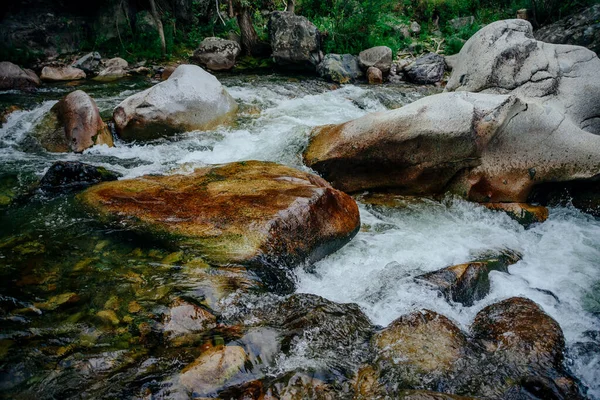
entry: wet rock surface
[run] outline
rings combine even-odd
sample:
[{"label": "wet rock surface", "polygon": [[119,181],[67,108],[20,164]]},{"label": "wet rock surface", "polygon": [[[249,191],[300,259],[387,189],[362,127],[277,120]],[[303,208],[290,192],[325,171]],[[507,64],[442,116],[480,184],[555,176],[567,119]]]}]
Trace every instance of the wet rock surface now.
[{"label": "wet rock surface", "polygon": [[116,107],[113,115],[117,132],[124,140],[147,140],[191,130],[206,130],[231,121],[235,114],[238,107],[235,101],[215,77],[196,65],[181,65],[170,75],[168,79],[140,93],[135,94],[127,98]]},{"label": "wet rock surface", "polygon": [[277,264],[307,259],[316,260],[338,249],[353,237],[359,226],[358,208],[352,198],[332,188],[319,177],[273,163],[250,161],[198,169],[191,175],[153,176],[98,185],[81,194],[80,200],[103,220],[116,222],[139,232],[145,232],[201,254],[209,260],[220,264],[241,263]]},{"label": "wet rock surface", "polygon": [[51,166],[41,180],[39,186],[43,191],[52,192],[66,192],[84,189],[85,187],[106,181],[113,181],[118,179],[120,174],[103,168],[75,161],[58,161]]},{"label": "wet rock surface", "polygon": [[80,153],[95,145],[106,145],[112,148],[113,144],[112,135],[101,117],[95,101],[87,94],[80,89],[69,94],[62,99],[51,109],[49,114],[35,128],[36,136],[43,147],[47,150],[53,152],[73,152]]}]

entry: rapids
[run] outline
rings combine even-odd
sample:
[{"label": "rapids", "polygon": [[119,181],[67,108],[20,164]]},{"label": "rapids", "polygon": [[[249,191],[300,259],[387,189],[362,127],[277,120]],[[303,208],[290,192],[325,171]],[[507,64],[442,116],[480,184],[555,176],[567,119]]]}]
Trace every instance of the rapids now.
[{"label": "rapids", "polygon": [[[441,202],[423,201],[398,210],[360,203],[362,230],[346,247],[313,265],[296,268],[297,292],[316,294],[337,302],[358,304],[375,325],[385,326],[401,315],[424,307],[446,315],[466,330],[479,310],[490,304],[516,295],[531,298],[560,323],[567,341],[567,366],[587,389],[589,398],[600,399],[600,221],[569,207],[551,209],[549,220],[526,229],[505,215],[449,196]],[[171,256],[160,250],[143,253],[135,241],[124,241],[121,232],[106,231],[74,210],[71,196],[52,198],[37,195],[30,201],[0,211],[0,298],[2,327],[0,334],[0,392],[42,382],[49,395],[60,386],[45,365],[50,347],[69,347],[69,336],[104,347],[112,356],[102,359],[101,371],[124,355],[126,333],[103,342],[88,324],[84,329],[77,323],[88,308],[95,311],[114,296],[133,301],[141,299],[157,309],[165,308],[160,294],[179,290],[194,293],[192,278],[178,270],[174,272],[159,261]],[[145,143],[116,142],[115,148],[100,146],[88,150],[81,155],[48,153],[40,149],[28,136],[32,128],[58,99],[74,88],[55,84],[30,95],[11,92],[0,93],[0,106],[18,105],[22,110],[11,113],[0,131],[0,190],[23,191],[39,179],[55,160],[77,160],[112,169],[130,178],[153,173],[168,174],[210,164],[256,159],[273,161],[303,169],[301,154],[313,126],[347,121],[369,113],[398,107],[433,93],[435,89],[411,86],[335,86],[318,80],[275,76],[218,77],[241,106],[237,126],[206,132],[187,132],[172,138]],[[523,260],[510,267],[509,273],[492,272],[490,294],[470,307],[452,303],[412,279],[420,274],[474,259],[480,253],[508,248],[523,253]],[[129,80],[107,85],[85,83],[79,86],[94,98],[105,118],[123,98],[150,85],[143,80]],[[55,316],[41,316],[38,304],[55,292],[80,292],[81,302]],[[295,355],[275,361],[279,368],[311,364],[303,355],[303,343],[297,343]],[[142,285],[131,290],[122,285],[123,276],[151,280],[156,293]],[[71,356],[59,363],[61,368],[79,362]],[[73,279],[73,265],[88,272]],[[168,368],[179,364],[174,355]],[[30,307],[26,314],[11,311]],[[152,268],[153,276],[149,278],[147,268]]]}]

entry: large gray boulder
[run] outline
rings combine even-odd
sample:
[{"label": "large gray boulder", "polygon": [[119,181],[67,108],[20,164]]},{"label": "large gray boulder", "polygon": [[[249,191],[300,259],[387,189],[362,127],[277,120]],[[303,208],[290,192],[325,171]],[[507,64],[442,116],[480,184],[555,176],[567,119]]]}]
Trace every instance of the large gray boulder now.
[{"label": "large gray boulder", "polygon": [[586,47],[600,55],[600,4],[595,5],[573,15],[562,19],[552,24],[545,26],[534,32],[535,38],[543,42],[558,44],[563,44],[576,45]]},{"label": "large gray boulder", "polygon": [[241,52],[241,47],[237,42],[216,37],[208,37],[203,40],[193,55],[193,59],[203,66],[213,71],[228,70],[234,67],[237,58]]},{"label": "large gray boulder", "polygon": [[363,74],[359,66],[358,60],[355,56],[348,54],[338,55],[340,54],[327,54],[322,61],[317,67],[317,73],[322,77],[331,81],[342,84],[352,82],[363,76]]},{"label": "large gray boulder", "polygon": [[232,120],[237,110],[237,104],[215,77],[196,65],[180,65],[168,79],[142,92],[132,95],[119,104],[115,109],[113,115],[117,131],[124,140],[139,140],[152,139],[185,131],[210,129],[218,125]]},{"label": "large gray boulder", "polygon": [[366,71],[368,68],[373,67],[378,68],[385,75],[389,74],[392,63],[392,51],[389,47],[385,46],[377,46],[360,52],[358,57],[359,63],[362,69]]},{"label": "large gray boulder", "polygon": [[0,90],[9,90],[13,89],[24,90],[32,90],[41,84],[40,80],[34,72],[30,70],[23,69],[16,65],[10,62],[5,61],[0,63]]},{"label": "large gray boulder", "polygon": [[445,70],[445,60],[443,56],[435,53],[429,53],[418,58],[403,69],[408,80],[414,83],[421,84],[431,84],[439,82],[442,78]]},{"label": "large gray boulder", "polygon": [[97,52],[91,52],[76,60],[71,66],[82,70],[87,73],[97,73],[99,70],[101,62],[101,55]]},{"label": "large gray boulder", "polygon": [[450,91],[462,91],[517,95],[527,100],[534,100],[545,106],[550,107],[571,120],[577,127],[600,135],[600,61],[594,52],[582,47],[544,43],[533,38],[532,25],[523,19],[498,21],[487,26],[470,38],[459,53],[458,61],[454,67],[446,88]]},{"label": "large gray boulder", "polygon": [[272,51],[272,55],[276,63],[283,66],[307,67],[312,70],[322,61],[323,57],[320,44],[320,33],[314,24],[304,17],[289,12],[277,11],[272,13],[269,21],[268,28]]},{"label": "large gray boulder", "polygon": [[457,92],[430,96],[396,110],[370,114],[347,123],[316,128],[304,156],[306,164],[318,172],[335,187],[347,192],[378,189],[393,189],[401,194],[424,195],[454,192],[474,201],[487,202],[525,202],[531,189],[536,185],[547,182],[559,182],[596,178],[600,173],[600,136],[584,131],[560,112],[537,101],[523,99],[516,96]]}]

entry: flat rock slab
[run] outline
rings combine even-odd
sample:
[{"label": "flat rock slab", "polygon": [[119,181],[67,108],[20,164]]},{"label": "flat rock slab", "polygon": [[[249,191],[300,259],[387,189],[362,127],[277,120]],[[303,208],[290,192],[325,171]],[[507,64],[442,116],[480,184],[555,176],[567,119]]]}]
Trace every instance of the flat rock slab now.
[{"label": "flat rock slab", "polygon": [[207,260],[217,264],[262,262],[266,259],[293,263],[308,258],[314,261],[340,248],[354,236],[360,225],[358,208],[352,197],[334,189],[320,177],[285,166],[266,162],[248,161],[201,168],[189,175],[151,176],[100,184],[91,188],[79,195],[79,200],[103,220],[166,240],[170,243],[197,251]]}]

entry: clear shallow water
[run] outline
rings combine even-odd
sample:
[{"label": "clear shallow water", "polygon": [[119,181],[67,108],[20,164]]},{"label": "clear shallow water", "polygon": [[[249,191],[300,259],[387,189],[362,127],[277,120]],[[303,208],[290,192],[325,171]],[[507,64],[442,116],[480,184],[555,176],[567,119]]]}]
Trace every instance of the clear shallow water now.
[{"label": "clear shallow water", "polygon": [[[336,302],[356,302],[374,323],[384,326],[401,315],[420,308],[428,308],[448,316],[467,330],[476,313],[487,305],[512,296],[525,296],[535,301],[560,323],[567,340],[570,368],[589,388],[591,397],[600,399],[600,222],[573,209],[553,209],[547,222],[525,229],[506,216],[460,200],[447,199],[442,202],[423,202],[398,211],[360,204],[363,229],[349,245],[307,270],[298,267],[298,292],[314,293]],[[274,161],[304,169],[300,155],[312,126],[347,121],[371,112],[399,106],[422,97],[427,91],[420,88],[333,86],[324,82],[271,76],[225,77],[221,79],[242,109],[236,126],[208,132],[189,132],[173,138],[147,143],[116,143],[115,148],[95,147],[80,155],[53,155],[32,146],[29,134],[32,126],[51,108],[55,101],[73,88],[57,85],[30,97],[9,93],[0,94],[0,103],[21,105],[25,110],[12,113],[0,131],[0,174],[15,174],[16,185],[26,186],[34,182],[57,160],[77,160],[107,167],[129,178],[151,173],[171,173],[209,164],[253,159]],[[67,291],[81,291],[92,314],[103,307],[115,292],[125,303],[141,297],[155,313],[165,308],[170,293],[189,292],[194,279],[184,271],[174,270],[165,259],[172,256],[163,251],[139,250],[140,243],[124,241],[118,232],[107,232],[73,210],[71,199],[67,197],[49,201],[42,200],[6,213],[0,221],[0,245],[20,234],[24,237],[21,252],[32,273],[13,263],[4,266],[3,277],[19,275],[22,281],[35,281],[37,286],[2,284],[0,293],[27,304],[46,300],[54,294]],[[449,303],[435,292],[413,281],[416,275],[471,260],[483,252],[505,248],[522,252],[523,260],[509,268],[509,274],[493,272],[491,276],[491,292],[486,298],[469,307]],[[113,107],[130,94],[149,85],[143,81],[127,81],[114,85],[83,86],[96,100],[103,115],[109,115]],[[0,338],[12,341],[17,330],[49,329],[60,321],[72,321],[82,311],[74,309],[42,320],[28,315],[20,322],[11,321],[11,331]],[[70,325],[77,337],[92,335],[96,343],[124,352],[124,331],[113,340],[96,332],[90,322],[84,335],[79,327]],[[303,345],[298,342],[296,355],[277,361],[282,364],[305,365],[311,362],[302,358]],[[148,268],[152,268],[152,280],[147,282]],[[101,285],[97,282],[99,275],[107,281]],[[75,271],[85,271],[87,279]],[[22,369],[35,368],[26,363]],[[121,353],[110,354],[119,359]]]}]

